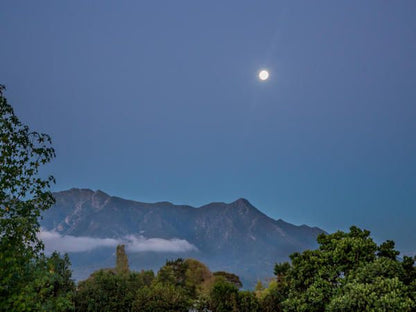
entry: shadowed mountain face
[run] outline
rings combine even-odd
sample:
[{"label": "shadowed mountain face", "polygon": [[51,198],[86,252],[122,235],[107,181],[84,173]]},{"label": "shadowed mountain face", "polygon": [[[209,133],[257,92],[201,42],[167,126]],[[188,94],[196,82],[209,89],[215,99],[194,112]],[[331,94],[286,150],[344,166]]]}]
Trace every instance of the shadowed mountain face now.
[{"label": "shadowed mountain face", "polygon": [[[44,213],[41,224],[44,229],[66,235],[87,237],[120,239],[132,235],[149,239],[154,238],[166,240],[176,239],[185,240],[197,248],[181,252],[165,251],[127,251],[132,269],[158,269],[167,259],[193,257],[205,262],[212,270],[226,270],[240,275],[246,287],[252,287],[257,280],[273,276],[274,263],[288,260],[289,253],[317,247],[316,238],[323,230],[306,226],[296,226],[280,220],[273,220],[254,207],[245,199],[239,199],[229,204],[221,203],[213,203],[197,208],[163,202],[150,204],[132,201],[110,196],[100,191],[95,192],[87,189],[71,189],[71,190],[55,193],[56,205]],[[114,248],[101,248],[84,252],[70,253],[74,268],[74,277],[85,278],[93,268],[112,266],[114,259]]]}]

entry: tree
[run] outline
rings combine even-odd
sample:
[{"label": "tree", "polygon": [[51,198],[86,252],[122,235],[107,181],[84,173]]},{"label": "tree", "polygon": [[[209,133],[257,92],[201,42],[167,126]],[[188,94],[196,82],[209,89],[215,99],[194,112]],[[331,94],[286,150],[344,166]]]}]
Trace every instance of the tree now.
[{"label": "tree", "polygon": [[242,287],[242,284],[240,279],[239,276],[235,275],[235,274],[223,271],[218,271],[213,273],[214,277],[220,277],[224,278],[224,280],[232,284],[239,289],[240,288]]},{"label": "tree", "polygon": [[387,241],[381,244],[378,249],[377,255],[380,257],[386,257],[395,260],[400,253],[399,251],[394,250],[395,245],[394,241],[388,240]]},{"label": "tree", "polygon": [[212,274],[206,265],[199,261],[194,259],[185,259],[186,268],[185,277],[186,277],[185,286],[189,293],[192,297],[196,297],[198,295],[204,295],[209,293],[209,290],[212,285],[213,281],[213,276]]},{"label": "tree", "polygon": [[117,274],[125,274],[129,273],[129,269],[128,258],[125,252],[125,245],[118,245],[116,249],[116,270]]},{"label": "tree", "polygon": [[274,269],[274,273],[277,277],[278,279],[284,277],[286,275],[290,268],[290,264],[287,262],[282,262],[284,263],[276,264]]},{"label": "tree", "polygon": [[238,288],[232,283],[226,281],[224,277],[217,277],[211,290],[210,295],[210,310],[217,312],[231,312],[238,311]]},{"label": "tree", "polygon": [[22,297],[23,302],[27,302],[30,297],[31,309],[37,311],[73,311],[74,307],[73,302],[73,298],[75,291],[75,286],[74,282],[71,278],[72,273],[70,269],[70,263],[68,255],[62,257],[59,253],[55,252],[49,257],[41,256],[38,261],[32,261],[30,265],[32,273],[31,280],[25,286],[23,290],[25,296]]},{"label": "tree", "polygon": [[188,263],[186,263],[184,259],[180,258],[174,260],[167,260],[165,266],[161,267],[157,275],[157,279],[160,283],[165,284],[170,284],[174,286],[184,288],[186,285],[186,272],[188,268]]},{"label": "tree", "polygon": [[109,311],[129,311],[131,307],[132,302],[127,300],[127,297],[132,297],[127,294],[128,292],[127,280],[124,275],[119,275],[107,270],[101,270],[96,272],[88,279],[79,283],[75,301],[76,307],[76,311]]},{"label": "tree", "polygon": [[31,131],[28,126],[22,124],[15,114],[13,109],[4,96],[4,86],[0,85],[0,222],[0,310],[9,311],[17,311],[26,310],[34,303],[24,299],[24,290],[31,278],[31,263],[42,255],[43,244],[37,237],[40,227],[38,220],[42,211],[48,209],[55,202],[50,189],[50,184],[54,182],[54,177],[41,178],[39,174],[39,169],[55,157],[55,152],[51,145],[51,138],[47,135]]},{"label": "tree", "polygon": [[92,311],[132,311],[133,302],[136,300],[137,294],[140,289],[151,286],[154,279],[154,275],[153,271],[132,272],[123,274],[117,274],[112,270],[100,270],[95,272],[86,280],[79,282],[75,298],[76,311],[83,312]]},{"label": "tree", "polygon": [[164,284],[157,282],[148,287],[143,287],[138,290],[135,301],[134,302],[132,311],[143,312],[188,312],[191,305],[191,301],[189,297],[186,293],[183,288],[175,286],[171,284]]},{"label": "tree", "polygon": [[282,302],[287,299],[288,293],[288,285],[286,281],[286,277],[281,276],[276,279],[270,281],[267,288],[261,290],[256,292],[256,294],[259,299],[262,312],[278,312],[282,311]]},{"label": "tree", "polygon": [[238,311],[241,312],[259,312],[260,310],[260,305],[256,296],[253,292],[249,291],[240,291],[238,294]]},{"label": "tree", "polygon": [[116,261],[116,267],[98,270],[91,274],[87,280],[81,281],[78,285],[78,289],[75,297],[76,311],[131,311],[135,299],[138,291],[142,288],[151,286],[155,278],[153,271],[130,272],[128,264],[128,258],[124,249],[124,245],[118,245],[116,251],[117,256]]},{"label": "tree", "polygon": [[373,311],[406,312],[414,311],[414,302],[407,294],[407,290],[403,283],[396,277],[394,278],[387,278],[377,277],[370,283],[361,283],[357,281],[353,281],[348,283],[343,287],[341,292],[333,298],[328,305],[326,311],[332,312],[355,311],[371,312]]},{"label": "tree", "polygon": [[309,250],[291,255],[291,265],[285,264],[276,265],[275,270],[277,277],[276,283],[282,288],[280,294],[284,294],[284,298],[277,297],[275,302],[280,302],[277,310],[302,312],[306,311],[414,311],[416,307],[415,302],[415,290],[412,286],[416,284],[414,262],[408,257],[404,257],[404,261],[400,262],[397,258],[398,252],[394,248],[394,242],[388,241],[379,246],[370,238],[370,232],[353,226],[348,233],[339,231],[330,235],[322,234],[318,237],[319,248],[315,250]]}]

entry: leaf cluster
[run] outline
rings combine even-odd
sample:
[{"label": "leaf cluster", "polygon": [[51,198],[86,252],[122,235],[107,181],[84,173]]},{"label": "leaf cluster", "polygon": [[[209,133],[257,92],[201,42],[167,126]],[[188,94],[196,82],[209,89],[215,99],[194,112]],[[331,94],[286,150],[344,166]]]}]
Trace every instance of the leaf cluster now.
[{"label": "leaf cluster", "polygon": [[386,241],[379,246],[371,239],[369,231],[353,226],[349,232],[338,231],[332,234],[321,234],[318,238],[319,248],[315,250],[310,250],[290,255],[291,263],[284,263],[275,265],[276,282],[280,290],[280,296],[275,296],[274,304],[277,311],[397,311],[416,311],[416,305],[415,297],[416,271],[414,264],[414,259],[405,256],[402,262],[398,258],[399,252],[395,250],[393,241]]},{"label": "leaf cluster", "polygon": [[[46,134],[32,131],[17,118],[12,107],[4,96],[4,86],[0,84],[0,311],[14,311],[37,310],[47,302],[52,302],[45,299],[49,288],[39,288],[49,284],[53,279],[58,278],[56,274],[48,273],[49,260],[42,255],[43,245],[37,235],[39,231],[39,219],[41,212],[49,208],[55,202],[49,186],[54,182],[54,178],[50,176],[43,178],[40,174],[41,167],[51,161],[55,156],[55,152],[51,145],[51,138]],[[64,301],[56,305],[56,311],[65,310],[65,301],[62,296],[58,297]],[[57,260],[57,255],[53,255],[51,259]],[[57,280],[54,284],[60,284]]]}]

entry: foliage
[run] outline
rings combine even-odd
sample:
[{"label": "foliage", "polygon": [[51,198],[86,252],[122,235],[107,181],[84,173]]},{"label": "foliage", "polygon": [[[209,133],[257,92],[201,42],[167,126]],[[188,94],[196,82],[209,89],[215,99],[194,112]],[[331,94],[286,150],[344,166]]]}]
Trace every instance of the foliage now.
[{"label": "foliage", "polygon": [[238,291],[241,284],[237,275],[226,272],[217,272],[212,274],[204,264],[194,259],[179,259],[167,261],[154,279],[153,272],[118,274],[116,269],[109,269],[97,272],[86,281],[80,283],[76,297],[77,311],[168,311],[261,312],[312,311],[338,312],[343,311],[415,311],[416,277],[415,259],[408,257],[398,260],[398,253],[394,248],[394,242],[388,241],[378,246],[370,237],[370,233],[353,226],[348,233],[340,232],[318,236],[319,249],[309,250],[291,255],[291,262],[276,264],[274,271],[276,276],[265,289],[260,281],[254,291]]},{"label": "foliage", "polygon": [[137,291],[143,288],[151,285],[154,279],[154,275],[152,271],[147,271],[120,274],[115,274],[113,270],[100,270],[91,275],[90,278],[79,283],[75,299],[76,311],[131,311],[133,303],[136,297]]},{"label": "foliage", "polygon": [[255,286],[255,289],[254,290],[258,296],[260,296],[262,292],[265,288],[263,284],[260,280],[258,280]]},{"label": "foliage", "polygon": [[256,296],[253,292],[249,291],[240,291],[238,294],[238,311],[241,312],[260,312],[261,310],[260,304]]},{"label": "foliage", "polygon": [[121,276],[115,274],[111,271],[100,270],[88,279],[79,283],[76,298],[76,311],[121,311],[128,310],[129,304],[126,299],[127,284],[126,279]]},{"label": "foliage", "polygon": [[288,293],[288,286],[285,280],[282,278],[280,279],[275,279],[270,281],[268,287],[256,293],[260,301],[261,309],[264,312],[277,312],[282,311],[281,304],[287,297]]},{"label": "foliage", "polygon": [[125,245],[118,245],[116,249],[116,270],[117,274],[125,274],[129,273],[129,269],[128,258],[125,252]]},{"label": "foliage", "polygon": [[160,268],[159,273],[158,271],[157,279],[160,283],[165,284],[169,284],[173,285],[177,287],[185,287],[186,277],[186,272],[189,265],[181,258],[174,260],[168,260],[164,266]]},{"label": "foliage", "polygon": [[[42,245],[37,236],[39,229],[38,219],[42,210],[48,209],[54,202],[54,198],[49,190],[50,184],[55,179],[51,176],[43,180],[39,175],[40,166],[45,164],[55,157],[54,149],[50,146],[51,140],[48,135],[30,131],[29,127],[21,123],[3,95],[4,87],[0,85],[0,163],[1,167],[0,176],[0,245],[2,253],[13,248],[13,253],[30,259],[41,251]],[[10,260],[3,256],[1,260],[5,261]]]},{"label": "foliage", "polygon": [[238,311],[238,288],[234,284],[227,281],[223,277],[218,277],[215,281],[212,289],[210,293],[210,309],[216,312],[225,312]]},{"label": "foliage", "polygon": [[387,241],[381,244],[378,249],[377,254],[380,257],[384,257],[389,258],[393,260],[395,260],[400,253],[399,251],[394,250],[395,243],[391,240],[387,240]]},{"label": "foliage", "polygon": [[195,298],[199,296],[208,294],[213,284],[213,276],[207,266],[200,262],[194,259],[185,259],[179,258],[175,260],[168,260],[164,266],[160,268],[157,276],[157,280],[159,283],[172,285],[180,288],[184,290],[186,294],[193,298]]},{"label": "foliage", "polygon": [[169,284],[164,284],[157,282],[150,286],[146,286],[139,289],[136,295],[136,298],[134,302],[132,311],[143,312],[187,312],[191,304],[190,298],[182,288]]},{"label": "foliage", "polygon": [[370,238],[370,232],[353,226],[348,233],[339,231],[330,235],[322,234],[318,237],[319,248],[313,251],[309,250],[291,255],[291,264],[285,263],[275,265],[276,281],[266,290],[261,292],[263,311],[387,311],[412,311],[416,308],[414,286],[416,273],[413,259],[405,257],[401,263],[397,258],[399,253],[394,248],[394,242],[387,241],[379,246]]},{"label": "foliage", "polygon": [[53,253],[50,257],[42,256],[29,262],[27,267],[28,273],[26,283],[22,285],[18,292],[14,293],[2,303],[2,310],[13,311],[73,311],[73,296],[75,291],[75,287],[74,283],[71,279],[70,263],[67,254],[63,258],[57,253]]},{"label": "foliage", "polygon": [[194,259],[186,259],[185,263],[187,267],[185,274],[186,280],[185,284],[187,288],[192,296],[197,296],[203,294],[207,294],[212,286],[213,280],[213,276],[207,266],[201,262]]},{"label": "foliage", "polygon": [[73,297],[75,290],[75,285],[71,277],[72,273],[70,269],[70,263],[68,255],[66,255],[62,258],[59,253],[55,252],[49,257],[42,256],[37,262],[33,262],[31,266],[32,276],[32,280],[24,287],[23,292],[25,293],[24,300],[27,309],[28,308],[27,304],[31,305],[31,310],[40,311],[73,311],[74,307],[73,302]]},{"label": "foliage", "polygon": [[285,263],[276,264],[274,268],[274,274],[278,277],[282,277],[286,275],[290,268],[290,264],[287,262],[283,262]]},{"label": "foliage", "polygon": [[[56,156],[48,135],[31,131],[28,126],[21,123],[11,106],[3,95],[4,86],[0,85],[0,232],[0,311],[23,311],[44,309],[45,305],[53,307],[55,311],[67,311],[67,302],[71,294],[64,295],[62,291],[71,289],[61,283],[65,278],[69,284],[69,277],[50,271],[52,267],[61,265],[65,266],[69,263],[67,258],[62,259],[56,254],[49,259],[42,255],[43,245],[37,236],[40,229],[38,220],[42,211],[49,209],[55,201],[49,189],[54,180],[52,176],[42,178],[39,174],[40,167],[46,164]],[[70,273],[68,269],[65,274]]]},{"label": "foliage", "polygon": [[223,278],[228,282],[234,285],[235,287],[240,288],[242,287],[242,284],[240,280],[239,276],[235,275],[235,274],[223,271],[217,271],[219,272],[215,272],[212,274],[216,277],[221,277]]},{"label": "foliage", "polygon": [[405,286],[397,277],[391,278],[376,277],[371,283],[361,283],[357,281],[352,281],[346,284],[337,295],[333,297],[327,307],[327,311],[333,312],[344,311],[392,311],[402,312],[411,311],[415,306],[413,300],[407,296],[407,291]]},{"label": "foliage", "polygon": [[130,272],[129,276],[128,277],[128,282],[129,288],[138,290],[140,287],[150,286],[155,279],[154,271],[150,270],[147,271],[143,270],[139,271],[141,272]]}]

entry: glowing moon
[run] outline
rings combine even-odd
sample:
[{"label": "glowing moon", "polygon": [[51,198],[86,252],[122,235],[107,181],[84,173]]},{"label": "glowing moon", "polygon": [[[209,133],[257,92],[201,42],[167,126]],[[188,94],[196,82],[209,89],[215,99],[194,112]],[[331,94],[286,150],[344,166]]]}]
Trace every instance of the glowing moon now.
[{"label": "glowing moon", "polygon": [[258,75],[259,79],[263,81],[267,80],[269,77],[269,72],[266,70],[261,70]]}]

